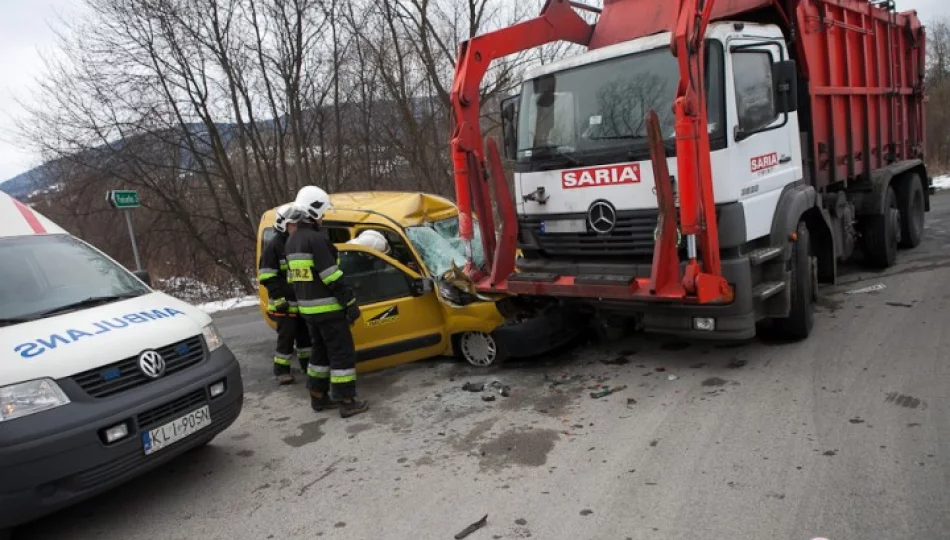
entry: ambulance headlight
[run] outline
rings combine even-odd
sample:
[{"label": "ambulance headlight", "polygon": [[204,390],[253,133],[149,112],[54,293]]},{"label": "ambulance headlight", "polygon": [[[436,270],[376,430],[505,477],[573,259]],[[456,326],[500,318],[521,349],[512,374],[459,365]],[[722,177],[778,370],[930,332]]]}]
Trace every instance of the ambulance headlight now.
[{"label": "ambulance headlight", "polygon": [[212,352],[224,345],[224,341],[213,324],[209,324],[202,329],[204,339],[208,348],[208,352]]},{"label": "ambulance headlight", "polygon": [[70,403],[69,399],[56,383],[50,379],[40,379],[1,387],[0,388],[0,422],[6,421],[51,409]]}]

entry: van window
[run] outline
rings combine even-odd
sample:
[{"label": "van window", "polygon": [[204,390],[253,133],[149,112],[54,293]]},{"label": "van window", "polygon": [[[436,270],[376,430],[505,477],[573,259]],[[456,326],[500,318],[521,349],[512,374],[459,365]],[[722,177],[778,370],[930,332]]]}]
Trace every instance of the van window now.
[{"label": "van window", "polygon": [[9,237],[0,241],[0,277],[0,326],[41,318],[85,307],[146,294],[150,291],[129,272],[80,240],[66,235]]},{"label": "van window", "polygon": [[340,253],[340,267],[346,279],[346,285],[352,289],[359,306],[410,296],[410,280],[407,274],[380,258],[367,253],[355,251],[345,251]]}]

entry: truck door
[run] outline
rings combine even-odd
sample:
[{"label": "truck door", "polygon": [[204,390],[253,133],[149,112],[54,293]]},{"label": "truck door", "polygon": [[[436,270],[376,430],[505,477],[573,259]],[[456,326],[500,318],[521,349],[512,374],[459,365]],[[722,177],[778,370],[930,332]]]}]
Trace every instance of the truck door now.
[{"label": "truck door", "polygon": [[448,345],[442,308],[437,296],[431,287],[423,287],[424,280],[420,275],[391,258],[362,246],[337,245],[340,252],[340,265],[347,286],[353,290],[361,310],[361,317],[351,328],[357,352],[358,369],[373,370],[436,356],[447,350]]},{"label": "truck door", "polygon": [[730,117],[732,126],[731,175],[745,210],[747,239],[751,240],[769,234],[776,206],[783,187],[802,178],[797,114],[785,114],[783,105],[777,102],[776,83],[773,79],[773,66],[787,58],[783,44],[776,41],[733,40],[730,44],[732,104]]}]

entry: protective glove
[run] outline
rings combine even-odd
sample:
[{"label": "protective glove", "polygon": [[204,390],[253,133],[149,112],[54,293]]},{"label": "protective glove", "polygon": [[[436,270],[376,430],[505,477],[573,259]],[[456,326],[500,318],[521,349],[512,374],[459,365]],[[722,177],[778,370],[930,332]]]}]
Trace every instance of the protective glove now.
[{"label": "protective glove", "polygon": [[346,308],[345,314],[348,324],[353,325],[360,317],[361,313],[359,308],[356,304],[352,304]]},{"label": "protective glove", "polygon": [[286,298],[281,297],[273,300],[273,310],[278,313],[285,313],[289,312],[290,305]]}]

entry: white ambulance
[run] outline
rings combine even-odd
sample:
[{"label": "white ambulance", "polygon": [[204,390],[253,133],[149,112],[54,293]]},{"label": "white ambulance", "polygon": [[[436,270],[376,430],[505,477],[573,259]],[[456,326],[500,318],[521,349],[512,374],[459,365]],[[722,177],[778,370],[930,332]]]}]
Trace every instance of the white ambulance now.
[{"label": "white ambulance", "polygon": [[148,274],[130,272],[102,252],[75,237],[21,202],[0,192],[0,538],[16,526],[106,490],[208,442],[234,422],[242,410],[243,388],[239,365],[205,312],[148,287]]}]

